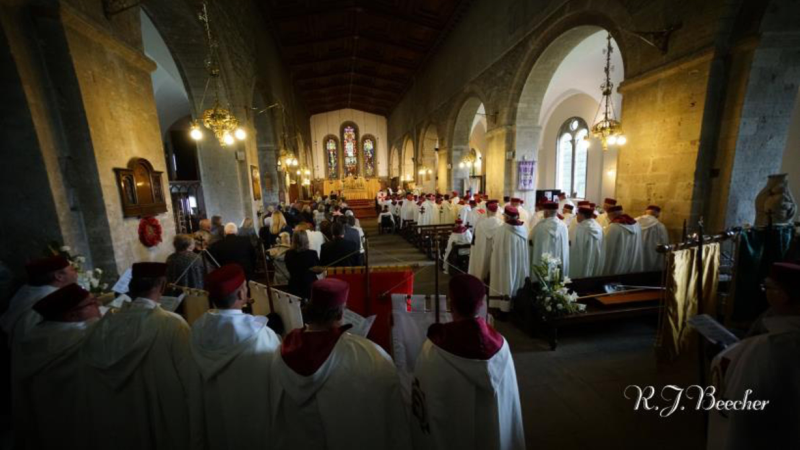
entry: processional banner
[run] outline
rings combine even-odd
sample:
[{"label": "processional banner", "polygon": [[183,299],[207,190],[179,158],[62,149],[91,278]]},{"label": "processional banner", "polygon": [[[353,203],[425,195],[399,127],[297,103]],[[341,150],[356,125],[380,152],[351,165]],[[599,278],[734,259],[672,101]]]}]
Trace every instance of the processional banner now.
[{"label": "processional banner", "polygon": [[528,191],[535,190],[535,173],[536,161],[520,161],[517,163],[518,171],[518,186],[517,190],[522,191]]}]

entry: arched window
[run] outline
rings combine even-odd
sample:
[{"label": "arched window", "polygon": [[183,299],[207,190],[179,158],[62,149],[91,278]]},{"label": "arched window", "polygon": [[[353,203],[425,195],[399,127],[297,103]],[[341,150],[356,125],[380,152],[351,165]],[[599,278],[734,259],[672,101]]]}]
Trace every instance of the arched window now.
[{"label": "arched window", "polygon": [[356,124],[352,122],[344,122],[341,127],[341,138],[343,149],[343,159],[344,165],[343,176],[345,177],[350,175],[355,176],[359,176],[358,135],[358,128]]},{"label": "arched window", "polygon": [[375,153],[376,139],[370,135],[365,135],[362,140],[362,144],[364,167],[364,177],[372,177],[376,176],[375,159]]},{"label": "arched window", "polygon": [[567,120],[560,128],[557,143],[557,158],[556,187],[561,190],[576,198],[585,198],[586,194],[588,155],[589,142],[588,137],[588,127],[585,121],[577,116]]},{"label": "arched window", "polygon": [[327,170],[327,175],[328,179],[339,179],[339,149],[338,140],[334,135],[329,135],[323,140],[324,146],[324,151]]}]

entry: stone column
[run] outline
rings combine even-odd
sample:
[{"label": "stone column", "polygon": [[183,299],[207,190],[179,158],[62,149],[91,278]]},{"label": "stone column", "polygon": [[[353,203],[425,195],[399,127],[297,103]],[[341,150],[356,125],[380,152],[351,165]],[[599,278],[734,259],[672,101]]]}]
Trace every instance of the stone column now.
[{"label": "stone column", "polygon": [[[511,141],[512,136],[516,136],[516,146],[507,145],[508,151],[513,151],[513,156],[512,160],[506,162],[506,168],[508,175],[508,179],[505,185],[505,192],[512,197],[518,197],[524,200],[526,206],[531,211],[535,204],[535,189],[530,191],[521,191],[517,190],[518,185],[517,174],[517,161],[536,161],[535,173],[538,173],[539,165],[538,159],[539,143],[542,131],[542,127],[538,125],[522,124],[518,123],[512,132],[507,138],[507,142]],[[538,188],[538,180],[534,179],[534,186]]]}]

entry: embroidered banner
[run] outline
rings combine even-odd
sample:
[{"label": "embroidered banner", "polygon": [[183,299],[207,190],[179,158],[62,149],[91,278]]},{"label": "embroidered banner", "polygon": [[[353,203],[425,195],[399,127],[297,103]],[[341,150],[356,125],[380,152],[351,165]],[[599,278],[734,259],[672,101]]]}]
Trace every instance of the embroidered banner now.
[{"label": "embroidered banner", "polygon": [[528,191],[535,190],[535,173],[536,161],[518,161],[518,186],[517,190],[522,191]]}]

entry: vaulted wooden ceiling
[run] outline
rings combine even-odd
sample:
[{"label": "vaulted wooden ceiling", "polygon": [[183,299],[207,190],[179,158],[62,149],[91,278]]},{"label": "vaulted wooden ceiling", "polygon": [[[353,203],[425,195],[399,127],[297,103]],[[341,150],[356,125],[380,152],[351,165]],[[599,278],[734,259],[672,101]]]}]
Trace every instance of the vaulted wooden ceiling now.
[{"label": "vaulted wooden ceiling", "polygon": [[310,113],[314,114],[346,108],[352,108],[381,115],[388,115],[412,83],[413,78],[466,9],[468,0],[268,0],[259,2],[268,25],[274,34],[297,87],[304,99]]}]

